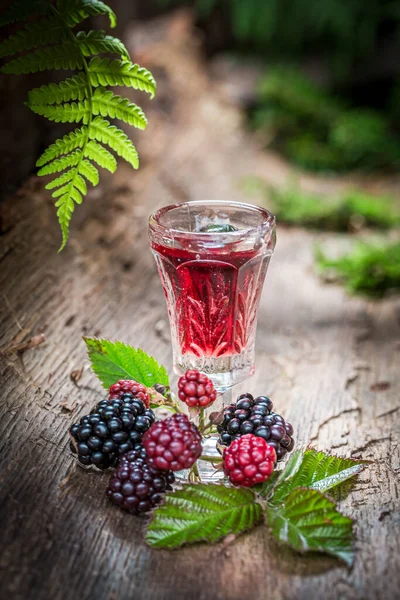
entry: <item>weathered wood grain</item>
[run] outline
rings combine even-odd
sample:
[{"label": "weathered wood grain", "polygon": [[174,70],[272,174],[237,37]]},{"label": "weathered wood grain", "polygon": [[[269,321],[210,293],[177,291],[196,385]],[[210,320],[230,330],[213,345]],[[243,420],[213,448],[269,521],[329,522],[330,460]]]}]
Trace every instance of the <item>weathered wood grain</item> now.
[{"label": "weathered wood grain", "polygon": [[[393,599],[399,596],[399,408],[400,306],[398,296],[377,304],[347,297],[341,288],[322,285],[312,271],[313,233],[279,227],[277,248],[269,271],[259,314],[257,375],[237,389],[271,394],[276,405],[295,426],[299,446],[310,442],[317,447],[376,461],[361,477],[342,509],[357,519],[356,561],[351,572],[327,557],[302,557],[276,545],[262,526],[230,544],[202,545],[171,552],[151,550],[143,542],[144,521],[122,513],[106,501],[104,490],[108,475],[84,471],[77,467],[68,449],[67,428],[96,402],[103,392],[89,368],[81,335],[101,335],[141,346],[171,368],[169,332],[162,290],[147,243],[147,213],[170,200],[214,197],[241,199],[240,175],[257,172],[275,183],[284,179],[288,168],[274,157],[260,151],[242,130],[238,111],[225,103],[201,71],[189,34],[183,44],[143,52],[144,64],[164,70],[165,84],[175,102],[166,113],[165,97],[149,115],[151,125],[142,142],[142,169],[136,174],[125,168],[92,192],[76,215],[70,244],[60,256],[56,252],[60,240],[51,201],[35,177],[2,206],[0,349],[4,349],[44,332],[47,342],[22,354],[1,357],[0,481],[1,585],[5,598],[32,600],[172,600],[177,598],[205,600],[318,599]],[[83,375],[75,384],[69,375],[83,366]],[[304,183],[314,187],[334,184],[308,179]],[[334,244],[334,236],[323,236]]]}]

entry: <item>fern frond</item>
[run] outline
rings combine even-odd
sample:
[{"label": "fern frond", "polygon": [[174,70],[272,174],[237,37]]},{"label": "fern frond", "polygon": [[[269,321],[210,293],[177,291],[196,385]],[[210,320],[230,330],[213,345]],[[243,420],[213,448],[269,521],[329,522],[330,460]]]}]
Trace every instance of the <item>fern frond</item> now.
[{"label": "fern frond", "polygon": [[116,118],[121,120],[140,129],[145,129],[147,125],[147,120],[141,108],[130,102],[127,98],[123,98],[104,88],[97,88],[92,99],[92,109],[94,115],[108,116],[112,118]]},{"label": "fern frond", "polygon": [[0,26],[2,26],[21,21],[35,13],[38,14],[47,14],[49,11],[49,3],[43,0],[16,0],[10,4],[3,13],[0,18]]},{"label": "fern frond", "polygon": [[105,144],[106,144],[117,153],[117,155],[124,159],[136,169],[139,167],[139,160],[137,150],[129,138],[122,130],[111,124],[106,120],[96,116],[90,125],[89,132],[89,137]]},{"label": "fern frond", "polygon": [[[157,84],[149,71],[131,62],[127,48],[120,40],[102,31],[70,32],[76,25],[88,17],[99,15],[107,15],[113,28],[116,24],[116,18],[112,9],[103,0],[15,0],[0,19],[0,24],[22,20],[29,15],[42,17],[30,21],[0,44],[0,57],[10,57],[0,71],[7,74],[27,74],[53,69],[78,69],[76,73],[57,83],[50,83],[30,91],[26,103],[33,112],[57,123],[83,123],[79,127],[57,140],[46,149],[37,160],[39,176],[54,175],[45,187],[52,192],[62,233],[62,249],[67,242],[70,221],[76,204],[81,204],[87,192],[87,181],[96,186],[99,182],[98,166],[113,172],[118,168],[116,158],[105,145],[137,169],[139,162],[136,148],[126,134],[102,117],[116,118],[141,129],[146,129],[147,120],[141,108],[128,100],[108,90],[104,86],[125,86],[148,93],[154,98]],[[119,59],[99,58],[103,53],[117,55]]]},{"label": "fern frond", "polygon": [[62,0],[58,2],[58,7],[60,12],[67,22],[68,26],[73,27],[85,19],[90,16],[105,15],[109,17],[111,29],[116,26],[116,16],[112,9],[106,4],[100,0]]},{"label": "fern frond", "polygon": [[116,170],[117,166],[117,162],[113,155],[96,141],[90,140],[85,146],[84,152],[84,156],[87,157],[96,162],[99,166],[108,170],[112,173]]},{"label": "fern frond", "polygon": [[69,193],[65,193],[55,204],[58,208],[57,213],[58,220],[61,228],[62,234],[62,244],[59,250],[59,252],[64,248],[68,240],[69,228],[69,224],[75,207],[73,199]]},{"label": "fern frond", "polygon": [[72,42],[66,42],[61,45],[53,46],[44,49],[40,49],[30,54],[24,55],[10,61],[1,68],[2,72],[8,74],[25,74],[38,72],[51,69],[83,69],[83,58],[79,48]]},{"label": "fern frond", "polygon": [[87,140],[88,132],[86,125],[73,131],[59,139],[45,150],[36,162],[36,166],[42,166],[48,162],[64,154],[67,154],[77,148],[82,148]]},{"label": "fern frond", "polygon": [[97,168],[92,165],[87,159],[83,159],[80,163],[78,168],[80,174],[84,176],[94,186],[98,185],[99,179],[99,174]]},{"label": "fern frond", "polygon": [[51,174],[62,171],[66,169],[77,165],[81,159],[82,155],[82,149],[78,149],[68,154],[56,159],[40,169],[38,172],[38,176],[43,176]]},{"label": "fern frond", "polygon": [[41,20],[40,22],[30,23],[23,29],[5,39],[0,45],[0,58],[10,55],[43,45],[54,43],[59,43],[67,39],[65,28],[58,18],[53,16],[49,18]]},{"label": "fern frond", "polygon": [[100,53],[109,52],[113,54],[117,54],[129,60],[129,54],[124,44],[118,38],[108,35],[102,30],[93,30],[88,32],[80,31],[75,35],[84,56],[91,56]]},{"label": "fern frond", "polygon": [[50,190],[62,185],[74,178],[75,174],[75,169],[73,168],[68,171],[67,171],[60,176],[46,184],[45,189],[46,189]]},{"label": "fern frond", "polygon": [[56,122],[70,123],[82,121],[85,125],[89,122],[90,116],[90,102],[86,99],[82,102],[75,103],[75,102],[58,105],[29,105],[30,109],[37,114],[44,116],[50,120]]},{"label": "fern frond", "polygon": [[109,85],[114,86],[125,86],[149,93],[152,98],[155,96],[156,88],[156,83],[154,78],[150,71],[136,64],[126,61],[116,60],[111,60],[107,58],[94,57],[89,64],[89,75],[91,84],[96,87]]},{"label": "fern frond", "polygon": [[39,87],[41,88],[35,88],[28,93],[28,106],[37,105],[52,104],[71,101],[72,100],[83,100],[88,94],[89,86],[85,72],[79,72],[78,74],[64,80],[57,84],[53,83]]}]

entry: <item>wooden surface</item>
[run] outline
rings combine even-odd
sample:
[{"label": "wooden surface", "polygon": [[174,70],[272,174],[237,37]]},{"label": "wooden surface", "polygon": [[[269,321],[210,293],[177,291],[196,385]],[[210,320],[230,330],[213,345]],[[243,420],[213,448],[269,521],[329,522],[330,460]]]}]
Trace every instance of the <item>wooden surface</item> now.
[{"label": "wooden surface", "polygon": [[[113,507],[104,495],[108,474],[86,472],[77,467],[68,449],[68,426],[87,412],[103,395],[99,384],[89,368],[81,335],[105,336],[140,346],[171,368],[169,331],[163,293],[147,241],[147,215],[153,209],[174,199],[219,198],[242,199],[239,176],[255,172],[276,183],[285,180],[287,168],[277,157],[261,152],[242,130],[239,113],[221,95],[220,87],[203,76],[184,18],[173,23],[172,33],[181,32],[181,43],[143,52],[142,62],[159,73],[160,99],[149,115],[151,126],[141,137],[142,169],[136,174],[121,167],[119,173],[92,192],[75,216],[70,244],[60,256],[56,252],[60,240],[51,200],[35,177],[1,207],[0,341],[1,357],[0,479],[1,541],[0,565],[2,597],[14,600],[189,600],[368,599],[395,599],[400,593],[399,552],[399,411],[400,301],[397,296],[377,304],[347,297],[340,287],[322,285],[312,270],[312,247],[317,235],[278,226],[278,243],[267,278],[259,315],[256,376],[236,390],[270,394],[276,406],[295,426],[298,446],[311,441],[316,447],[376,461],[361,477],[342,509],[356,519],[356,560],[351,572],[329,557],[302,557],[276,545],[263,526],[229,544],[201,545],[172,552],[151,550],[143,542],[144,522]],[[6,349],[43,332],[46,342],[19,355]],[[332,183],[305,178],[303,183],[310,188],[342,186],[347,182]],[[336,236],[323,236],[334,248]]]}]

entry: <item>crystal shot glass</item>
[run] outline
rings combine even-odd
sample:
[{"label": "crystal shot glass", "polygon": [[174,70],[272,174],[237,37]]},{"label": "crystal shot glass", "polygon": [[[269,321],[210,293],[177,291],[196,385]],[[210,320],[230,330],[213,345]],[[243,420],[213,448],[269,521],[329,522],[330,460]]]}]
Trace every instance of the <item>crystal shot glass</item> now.
[{"label": "crystal shot glass", "polygon": [[254,374],[256,328],[259,303],[265,277],[276,242],[276,229],[274,216],[264,208],[238,202],[214,200],[203,200],[170,205],[162,208],[150,216],[149,225],[150,244],[156,261],[166,297],[171,331],[174,367],[175,372],[180,375],[190,368],[207,373],[220,393]]}]

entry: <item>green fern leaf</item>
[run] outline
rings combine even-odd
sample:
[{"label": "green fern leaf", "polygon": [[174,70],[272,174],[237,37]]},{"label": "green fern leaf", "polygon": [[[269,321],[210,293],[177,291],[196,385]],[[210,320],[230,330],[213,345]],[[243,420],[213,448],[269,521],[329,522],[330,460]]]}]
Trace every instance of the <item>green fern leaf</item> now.
[{"label": "green fern leaf", "polygon": [[103,88],[97,88],[92,99],[92,106],[93,114],[98,115],[106,116],[123,120],[123,121],[140,129],[145,129],[147,125],[147,120],[141,108],[130,102],[127,98],[123,98]]},{"label": "green fern leaf", "polygon": [[84,176],[95,187],[99,182],[99,174],[97,168],[92,165],[87,159],[82,159],[79,165],[78,169],[80,174]]},{"label": "green fern leaf", "polygon": [[45,189],[51,190],[68,182],[75,177],[75,168],[73,168],[68,171],[67,171],[60,176],[46,184]]},{"label": "green fern leaf", "polygon": [[65,20],[70,27],[73,27],[80,22],[90,16],[106,15],[109,17],[111,29],[116,26],[116,16],[112,9],[100,0],[64,0],[63,2],[59,2],[58,5],[59,9]]},{"label": "green fern leaf", "polygon": [[75,176],[74,184],[77,189],[84,195],[88,194],[87,193],[87,188],[86,183],[82,176],[78,173]]},{"label": "green fern leaf", "polygon": [[82,148],[87,139],[87,127],[84,126],[73,131],[59,139],[47,148],[39,158],[36,163],[36,166],[41,166],[54,159],[64,154],[68,154],[73,150],[77,148]]},{"label": "green fern leaf", "polygon": [[51,69],[83,69],[83,59],[80,49],[72,42],[66,42],[61,45],[53,46],[44,49],[40,49],[30,54],[24,55],[10,61],[1,68],[2,72],[8,74],[25,74],[38,72]]},{"label": "green fern leaf", "polygon": [[62,171],[70,167],[75,166],[79,163],[82,155],[82,149],[77,149],[69,154],[56,159],[51,162],[42,168],[38,171],[38,175],[41,176],[47,175]]},{"label": "green fern leaf", "polygon": [[58,17],[49,17],[51,18],[41,20],[40,22],[28,24],[25,28],[12,35],[3,41],[0,45],[0,57],[11,55],[39,46],[54,43],[59,43],[67,39],[67,33],[63,24],[59,21]]},{"label": "green fern leaf", "polygon": [[52,121],[57,122],[69,123],[82,121],[85,125],[88,123],[90,116],[90,104],[88,100],[84,100],[83,102],[76,103],[74,102],[61,105],[29,105],[32,111],[47,118]]},{"label": "green fern leaf", "polygon": [[88,89],[89,87],[86,75],[82,71],[72,77],[66,79],[57,84],[53,83],[39,87],[41,88],[35,88],[28,93],[28,106],[35,105],[51,104],[71,101],[72,100],[83,100],[88,94]]},{"label": "green fern leaf", "polygon": [[59,252],[64,248],[66,244],[68,239],[69,229],[69,224],[75,207],[73,199],[71,198],[69,194],[65,194],[65,195],[61,197],[59,201],[56,203],[58,207],[57,214],[58,220],[61,228],[62,234],[62,244],[59,250]]},{"label": "green fern leaf", "polygon": [[84,156],[96,162],[99,166],[108,170],[112,173],[116,171],[117,165],[116,160],[112,154],[101,145],[95,141],[91,140],[86,145],[84,151]]},{"label": "green fern leaf", "polygon": [[21,21],[34,14],[34,13],[41,14],[47,14],[50,8],[49,3],[43,0],[14,0],[6,9],[0,17],[0,26],[2,26]]},{"label": "green fern leaf", "polygon": [[110,146],[118,155],[132,165],[133,168],[137,169],[139,165],[139,161],[138,154],[134,145],[125,133],[121,130],[100,117],[95,117],[90,126],[89,133],[89,137]]},{"label": "green fern leaf", "polygon": [[105,52],[117,54],[129,60],[129,54],[124,44],[117,38],[105,34],[105,32],[101,30],[96,30],[87,32],[81,31],[76,34],[76,38],[79,44],[79,46],[84,56],[89,56]]},{"label": "green fern leaf", "polygon": [[89,64],[89,75],[91,84],[96,87],[109,85],[114,86],[122,86],[131,87],[138,90],[148,92],[153,99],[156,91],[156,83],[152,74],[146,69],[130,62],[118,60],[111,60],[107,58],[94,57]]}]

